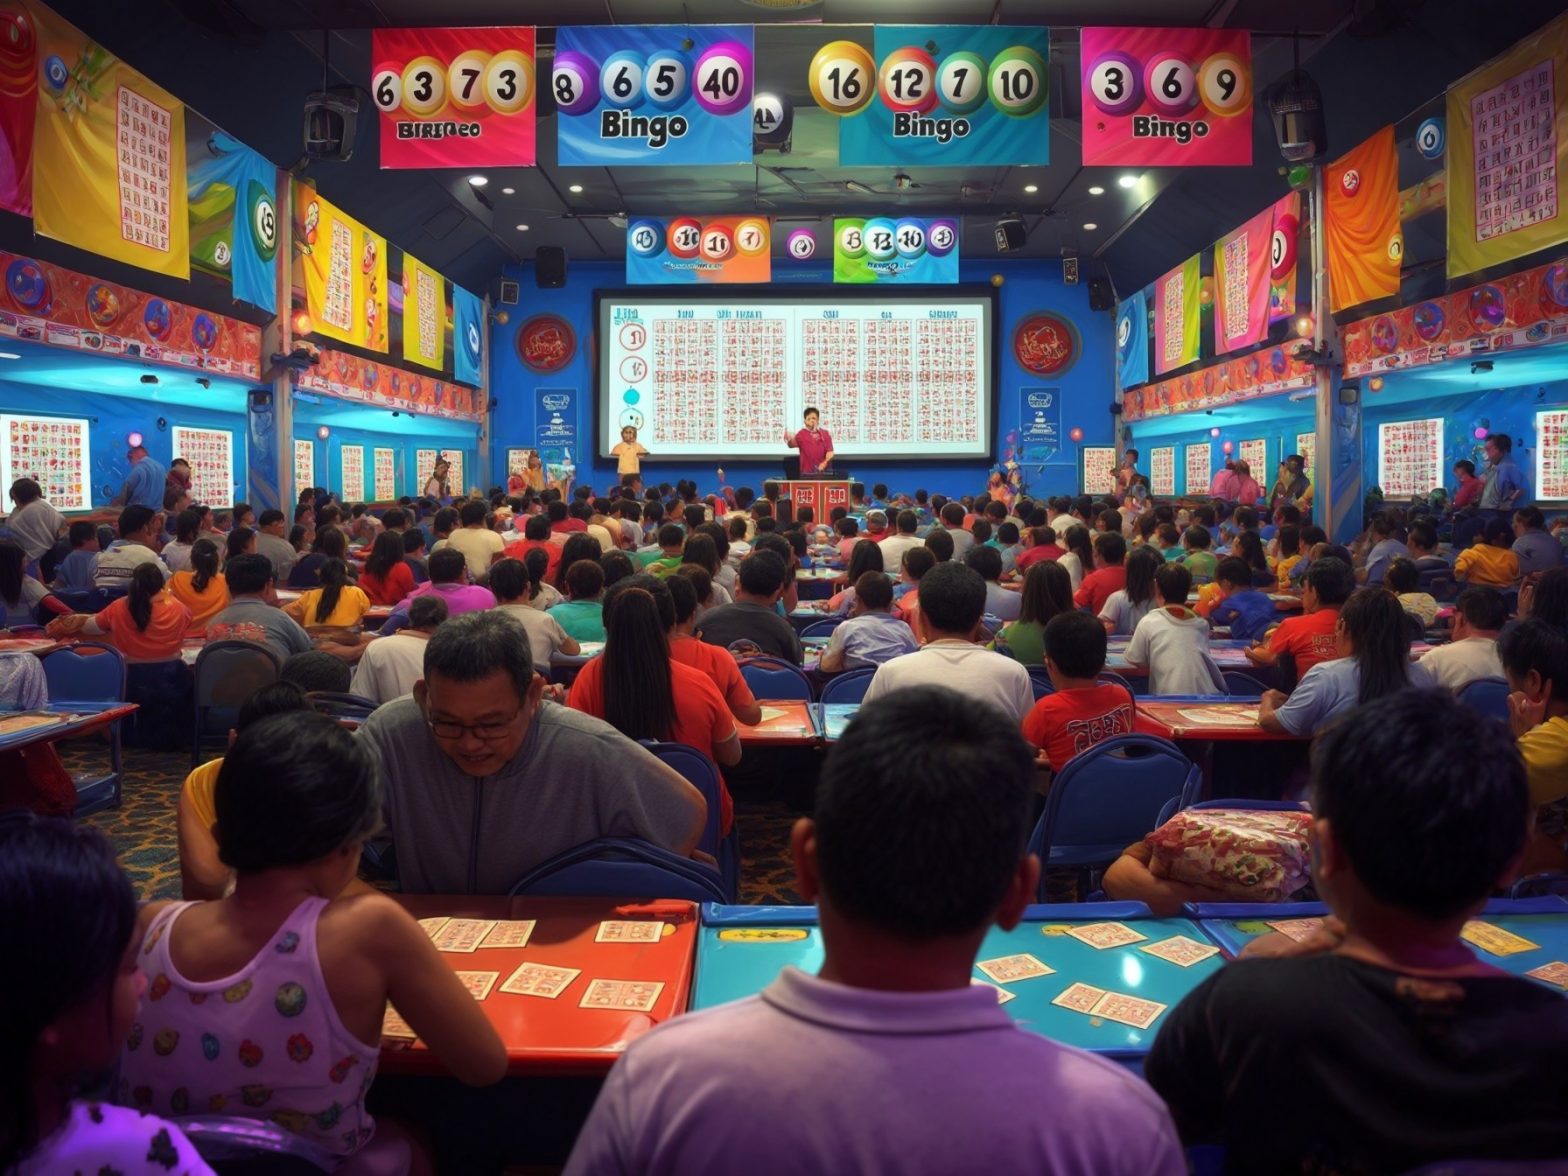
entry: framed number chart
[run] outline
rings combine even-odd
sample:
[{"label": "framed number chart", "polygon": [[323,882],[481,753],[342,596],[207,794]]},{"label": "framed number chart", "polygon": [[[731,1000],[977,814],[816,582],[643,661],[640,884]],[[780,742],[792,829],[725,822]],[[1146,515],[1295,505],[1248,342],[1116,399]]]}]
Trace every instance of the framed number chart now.
[{"label": "framed number chart", "polygon": [[1184,493],[1188,495],[1207,495],[1211,480],[1212,452],[1210,442],[1205,442],[1186,445],[1184,454],[1185,466]]},{"label": "framed number chart", "polygon": [[202,429],[173,426],[171,432],[174,455],[183,457],[190,463],[193,500],[206,506],[226,508],[232,507],[235,478],[233,446],[233,434],[226,430]]},{"label": "framed number chart", "polygon": [[1535,474],[1538,500],[1568,501],[1568,410],[1539,411],[1536,415],[1537,456]]},{"label": "framed number chart", "polygon": [[8,487],[17,478],[29,477],[38,482],[47,501],[58,510],[85,510],[91,507],[88,420],[75,418],[42,418],[0,414],[0,431],[5,439],[0,454],[0,482]]},{"label": "framed number chart", "polygon": [[340,452],[341,468],[341,497],[343,501],[352,503],[364,500],[364,447],[359,445],[343,445]]},{"label": "framed number chart", "polygon": [[1315,463],[1316,432],[1305,432],[1297,434],[1295,440],[1296,446],[1295,453],[1302,457],[1304,473],[1314,487],[1317,483]]},{"label": "framed number chart", "polygon": [[1150,455],[1150,492],[1157,497],[1173,497],[1176,493],[1175,467],[1176,450],[1174,446],[1152,448]]},{"label": "framed number chart", "polygon": [[[423,495],[425,487],[433,472],[438,453],[437,449],[415,449],[415,468],[416,476],[414,494]],[[451,483],[449,474],[449,485]]]},{"label": "framed number chart", "polygon": [[296,496],[305,489],[316,486],[314,465],[315,445],[313,441],[296,439],[294,443],[294,492]]},{"label": "framed number chart", "polygon": [[1085,446],[1081,450],[1083,492],[1090,495],[1101,496],[1114,493],[1116,488],[1116,477],[1117,455],[1114,447]]},{"label": "framed number chart", "polygon": [[396,469],[395,450],[378,447],[373,450],[374,472],[374,496],[377,501],[388,501],[397,497],[396,486]]},{"label": "framed number chart", "polygon": [[1267,478],[1269,471],[1267,464],[1267,440],[1263,439],[1241,440],[1237,446],[1237,457],[1248,464],[1255,480],[1263,481]]},{"label": "framed number chart", "polygon": [[1380,423],[1378,443],[1378,483],[1386,499],[1424,497],[1434,488],[1442,485],[1442,441],[1443,417]]}]

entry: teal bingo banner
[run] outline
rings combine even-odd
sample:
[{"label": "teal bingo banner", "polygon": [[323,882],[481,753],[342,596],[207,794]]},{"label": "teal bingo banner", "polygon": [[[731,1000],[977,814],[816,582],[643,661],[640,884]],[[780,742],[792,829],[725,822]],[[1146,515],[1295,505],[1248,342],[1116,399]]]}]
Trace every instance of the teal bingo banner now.
[{"label": "teal bingo banner", "polygon": [[959,279],[959,230],[956,218],[877,218],[841,218],[834,220],[834,283],[856,284],[919,283],[957,283]]},{"label": "teal bingo banner", "polygon": [[752,160],[753,31],[751,26],[671,26],[562,27],[558,30],[550,86],[558,116],[558,162],[564,166],[749,164]]},{"label": "teal bingo banner", "polygon": [[812,61],[808,84],[819,105],[840,116],[839,163],[846,166],[907,164],[913,161],[937,166],[1042,165],[1049,163],[1049,32],[1046,28],[998,26],[877,26],[874,33],[874,64],[856,42],[840,41],[824,46]]}]

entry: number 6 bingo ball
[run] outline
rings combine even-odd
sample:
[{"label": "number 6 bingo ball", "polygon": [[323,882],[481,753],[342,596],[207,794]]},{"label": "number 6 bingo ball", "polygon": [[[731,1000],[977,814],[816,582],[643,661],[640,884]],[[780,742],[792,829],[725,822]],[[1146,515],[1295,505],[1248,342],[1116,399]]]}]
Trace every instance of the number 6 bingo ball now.
[{"label": "number 6 bingo ball", "polygon": [[[725,116],[750,107],[752,94],[753,60],[750,50],[737,42],[718,42],[699,55],[694,72],[695,82],[693,96],[700,107],[715,115]],[[737,71],[737,83],[732,94],[723,85],[724,74],[732,67]],[[720,87],[714,87],[711,79],[720,79]]]},{"label": "number 6 bingo ball", "polygon": [[[567,115],[581,115],[593,109],[599,104],[598,67],[587,55],[574,51],[566,51],[555,56],[552,77],[552,91],[557,109]],[[567,84],[570,98],[562,100],[563,78]]]}]

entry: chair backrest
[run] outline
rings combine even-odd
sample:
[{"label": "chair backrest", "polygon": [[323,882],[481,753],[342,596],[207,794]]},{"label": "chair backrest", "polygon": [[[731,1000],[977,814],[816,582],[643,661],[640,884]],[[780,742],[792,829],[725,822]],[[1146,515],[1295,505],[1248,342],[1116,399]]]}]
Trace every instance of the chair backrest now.
[{"label": "chair backrest", "polygon": [[1029,675],[1034,699],[1036,701],[1055,692],[1055,687],[1046,668],[1042,666],[1026,666]]},{"label": "chair backrest", "polygon": [[1219,810],[1223,809],[1243,811],[1307,811],[1308,807],[1305,803],[1296,801],[1236,798],[1234,799],[1213,799],[1205,801],[1196,801],[1183,807],[1192,810]]},{"label": "chair backrest", "polygon": [[801,638],[827,637],[831,635],[835,629],[847,619],[846,617],[829,617],[809,623],[800,633]]},{"label": "chair backrest", "polygon": [[123,655],[116,647],[100,642],[80,642],[73,646],[54,650],[42,659],[50,700],[54,702],[86,701],[95,702],[120,702],[127,698],[127,664]]},{"label": "chair backrest", "polygon": [[1103,669],[1097,677],[1097,681],[1101,684],[1113,684],[1123,686],[1130,695],[1134,693],[1133,687],[1130,681],[1116,672]]},{"label": "chair backrest", "polygon": [[678,772],[702,794],[707,806],[706,822],[697,848],[717,858],[720,851],[721,829],[722,782],[714,762],[695,748],[680,743],[643,741],[643,746],[664,763]]},{"label": "chair backrest", "polygon": [[1222,673],[1227,694],[1239,698],[1260,698],[1268,688],[1265,684],[1249,674],[1237,671],[1231,671]]},{"label": "chair backrest", "polygon": [[812,685],[802,669],[781,659],[772,657],[759,657],[740,662],[742,676],[757,699],[811,701],[813,697]]},{"label": "chair backrest", "polygon": [[512,888],[511,896],[526,894],[580,897],[662,898],[724,903],[728,901],[717,871],[703,863],[677,856],[648,842],[633,839],[603,838],[566,850],[532,870]]},{"label": "chair backrest", "polygon": [[311,691],[307,696],[316,709],[334,718],[363,719],[368,717],[380,704],[373,700],[355,694],[326,691]]},{"label": "chair backrest", "polygon": [[1509,719],[1508,698],[1510,691],[1507,681],[1499,676],[1471,680],[1456,691],[1456,697],[1459,701],[1484,715],[1507,723]]},{"label": "chair backrest", "polygon": [[876,670],[869,667],[844,672],[831,678],[823,688],[820,701],[824,704],[831,703],[857,703],[862,701]]},{"label": "chair backrest", "polygon": [[1559,895],[1568,896],[1568,872],[1560,871],[1549,871],[1525,876],[1514,883],[1508,894],[1511,899],[1518,899],[1549,895]]},{"label": "chair backrest", "polygon": [[54,595],[70,608],[73,612],[95,614],[101,611],[113,600],[126,593],[118,591],[110,592],[102,589],[91,588],[87,589],[54,589]]},{"label": "chair backrest", "polygon": [[313,1142],[274,1123],[237,1116],[202,1115],[177,1118],[175,1122],[207,1163],[220,1171],[268,1172],[282,1174],[330,1171],[337,1166],[337,1158]]},{"label": "chair backrest", "polygon": [[[1157,827],[1163,810],[1173,797],[1183,806],[1197,799],[1202,783],[1201,771],[1169,741],[1149,735],[1134,734],[1114,737],[1074,757],[1054,778],[1045,810],[1030,839],[1030,849],[1049,864],[1087,866],[1110,863],[1126,847]],[[1053,849],[1059,860],[1050,860]]]},{"label": "chair backrest", "polygon": [[225,640],[207,644],[198,655],[194,668],[195,702],[198,707],[217,707],[236,710],[258,690],[277,681],[280,673],[279,659],[268,647],[254,642]]}]

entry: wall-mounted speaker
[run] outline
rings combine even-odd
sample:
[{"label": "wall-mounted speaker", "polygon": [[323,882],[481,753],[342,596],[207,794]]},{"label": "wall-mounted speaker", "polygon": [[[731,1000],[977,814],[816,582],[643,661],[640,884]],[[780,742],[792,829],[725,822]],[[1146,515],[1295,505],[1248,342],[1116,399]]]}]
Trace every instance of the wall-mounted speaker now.
[{"label": "wall-mounted speaker", "polygon": [[1018,216],[1000,218],[994,225],[994,238],[997,251],[1001,253],[1015,251],[1024,247],[1027,239],[1027,231],[1023,220]]},{"label": "wall-mounted speaker", "polygon": [[503,280],[499,283],[498,298],[498,303],[502,305],[517,305],[520,300],[520,286],[518,282],[511,280]]},{"label": "wall-mounted speaker", "polygon": [[1093,311],[1100,311],[1113,310],[1115,306],[1115,296],[1110,280],[1104,277],[1094,277],[1088,283],[1089,308]]},{"label": "wall-mounted speaker", "polygon": [[541,246],[536,249],[534,260],[536,284],[541,289],[555,289],[565,287],[567,279],[567,256],[564,248],[553,246]]}]

